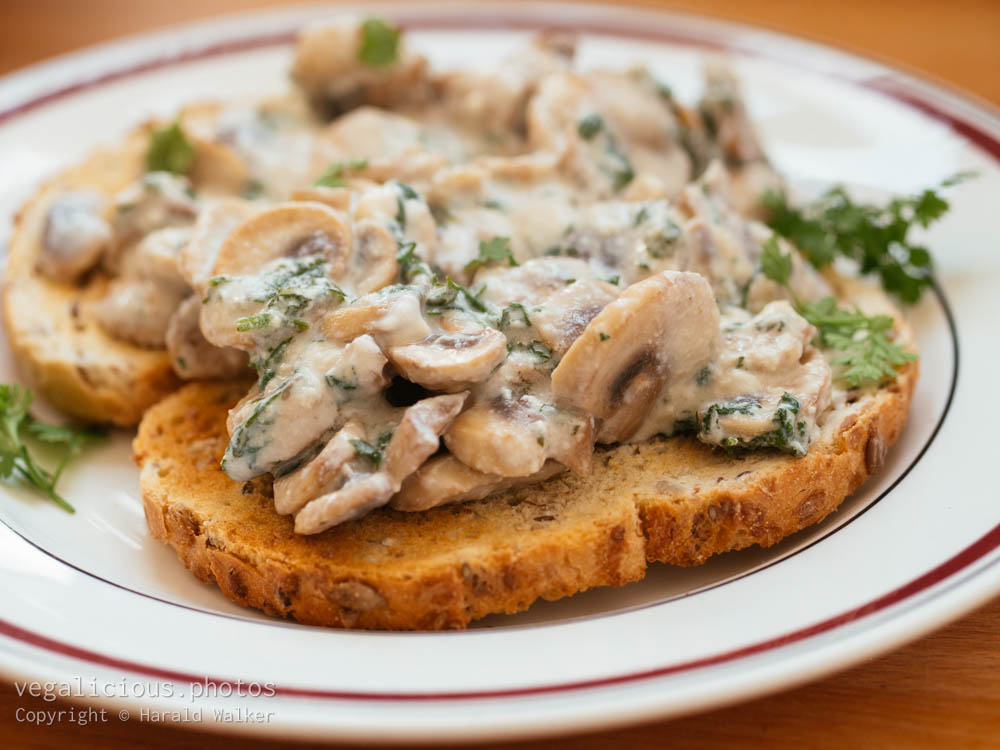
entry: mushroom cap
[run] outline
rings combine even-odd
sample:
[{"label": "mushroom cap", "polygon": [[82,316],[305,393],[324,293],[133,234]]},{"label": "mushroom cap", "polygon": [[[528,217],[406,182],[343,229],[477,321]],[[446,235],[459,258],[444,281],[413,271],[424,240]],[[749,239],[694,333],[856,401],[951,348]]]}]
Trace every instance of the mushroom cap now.
[{"label": "mushroom cap", "polygon": [[693,273],[666,271],[632,285],[594,317],[566,353],[552,374],[553,392],[558,401],[578,407],[606,421],[601,433],[602,441],[624,440],[634,432],[668,377],[678,378],[695,371],[714,355],[720,336],[718,308],[710,286],[702,276]]},{"label": "mushroom cap", "polygon": [[432,333],[422,341],[404,346],[396,346],[389,349],[388,356],[394,367],[407,379],[431,390],[454,391],[485,380],[506,355],[507,338],[497,329],[483,327],[474,330],[450,332],[446,331]]},{"label": "mushroom cap", "polygon": [[353,234],[350,221],[346,215],[320,203],[302,202],[279,204],[253,215],[233,229],[220,247],[213,270],[213,275],[234,275],[253,271],[268,262],[278,258],[322,254],[330,264],[327,274],[337,279],[345,268],[353,243]]}]

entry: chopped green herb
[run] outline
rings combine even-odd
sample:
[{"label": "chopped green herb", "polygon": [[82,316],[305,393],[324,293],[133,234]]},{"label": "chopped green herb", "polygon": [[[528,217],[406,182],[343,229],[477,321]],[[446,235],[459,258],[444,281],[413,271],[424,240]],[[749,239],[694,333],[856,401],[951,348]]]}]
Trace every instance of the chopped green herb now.
[{"label": "chopped green herb", "polygon": [[360,62],[371,67],[386,67],[391,65],[396,61],[400,36],[400,30],[380,18],[369,18],[362,23],[361,30],[361,43],[358,54]]},{"label": "chopped green herb", "polygon": [[428,294],[426,298],[426,304],[428,308],[428,314],[441,314],[444,310],[453,309],[461,309],[458,303],[460,298],[465,300],[468,305],[478,312],[487,312],[487,307],[480,298],[486,288],[484,284],[475,294],[449,277],[446,277],[445,282],[437,284]]},{"label": "chopped green herb", "polygon": [[500,320],[500,328],[505,329],[518,320],[513,316],[520,316],[520,320],[526,328],[532,326],[531,321],[527,311],[523,304],[514,302],[507,306],[503,311]]},{"label": "chopped green herb", "polygon": [[265,187],[263,183],[255,179],[251,179],[246,184],[242,192],[242,196],[244,199],[251,200],[258,198],[264,193]]},{"label": "chopped green herb", "polygon": [[648,217],[648,210],[646,206],[642,206],[635,216],[633,225],[638,226],[645,222]]},{"label": "chopped green herb", "polygon": [[[56,486],[68,462],[88,444],[104,434],[90,429],[44,423],[31,416],[28,411],[34,396],[30,389],[16,384],[1,384],[0,389],[0,477],[7,478],[16,476],[27,486],[38,492],[71,514],[76,511],[56,490]],[[59,461],[54,471],[47,470],[38,463],[21,438],[23,432],[39,441],[61,449]]]},{"label": "chopped green herb", "polygon": [[696,384],[701,387],[707,384],[711,377],[712,371],[710,366],[706,366],[701,369],[696,377]]},{"label": "chopped green herb", "polygon": [[866,384],[876,384],[896,378],[896,367],[917,359],[917,355],[904,350],[902,346],[890,340],[889,335],[893,327],[893,317],[886,315],[867,316],[859,310],[852,311],[838,308],[834,297],[827,297],[817,302],[800,304],[799,312],[807,321],[818,329],[819,346],[843,351],[844,355],[832,361],[847,368],[840,374],[850,386],[855,387]]},{"label": "chopped green herb", "polygon": [[893,199],[884,205],[854,202],[843,187],[834,187],[815,201],[801,209],[790,206],[786,194],[770,192],[763,199],[771,214],[768,223],[775,231],[791,240],[817,268],[828,265],[839,255],[857,261],[863,274],[878,273],[885,289],[898,295],[905,302],[914,303],[931,283],[932,260],[929,251],[911,241],[908,236],[914,225],[925,228],[938,219],[948,210],[949,204],[936,190],[955,185],[970,177],[973,173],[959,173],[945,180],[935,189],[926,189],[917,194]]},{"label": "chopped green herb", "polygon": [[269,313],[264,312],[258,314],[240,318],[236,322],[236,330],[242,332],[253,330],[257,330],[265,328],[270,324],[272,317]]},{"label": "chopped green herb", "polygon": [[408,283],[414,278],[419,275],[425,275],[432,279],[435,276],[429,267],[416,253],[416,242],[403,242],[399,244],[399,251],[397,255],[397,261],[400,271],[401,278],[404,283]]},{"label": "chopped green herb", "polygon": [[163,171],[181,175],[187,173],[193,163],[195,155],[194,148],[183,132],[179,120],[175,120],[172,124],[151,133],[149,146],[146,156],[147,171]]},{"label": "chopped green herb", "polygon": [[611,339],[610,335],[604,332],[599,332],[599,337],[601,341],[605,341]]},{"label": "chopped green herb", "polygon": [[783,286],[787,286],[793,266],[792,254],[783,254],[780,249],[777,236],[773,235],[764,243],[761,258],[761,267],[764,274],[767,278]]},{"label": "chopped green herb", "polygon": [[586,140],[591,140],[603,127],[603,118],[598,114],[594,113],[586,116],[579,121],[577,129],[580,136]]},{"label": "chopped green herb", "polygon": [[355,384],[341,379],[331,374],[326,374],[326,382],[332,387],[336,387],[346,391],[356,390],[358,386]]},{"label": "chopped green herb", "polygon": [[331,163],[321,175],[314,183],[315,186],[326,187],[346,187],[346,182],[343,177],[345,170],[356,170],[365,168],[368,164],[367,160],[361,159]]},{"label": "chopped green herb", "polygon": [[388,444],[392,437],[392,432],[387,432],[380,435],[374,445],[363,440],[357,439],[353,439],[350,441],[357,454],[370,460],[374,465],[377,470],[380,466],[383,456],[384,449]]},{"label": "chopped green herb", "polygon": [[494,261],[506,261],[511,267],[519,265],[515,259],[509,244],[509,237],[497,236],[485,241],[479,241],[479,256],[465,265],[465,270],[470,271]]}]

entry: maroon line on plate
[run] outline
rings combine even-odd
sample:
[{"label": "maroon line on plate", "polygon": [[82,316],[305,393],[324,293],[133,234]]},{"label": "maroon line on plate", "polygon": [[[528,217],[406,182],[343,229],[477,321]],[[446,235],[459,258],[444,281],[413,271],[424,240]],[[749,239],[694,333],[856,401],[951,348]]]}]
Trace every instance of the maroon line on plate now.
[{"label": "maroon line on plate", "polygon": [[[618,676],[551,685],[498,690],[426,693],[376,693],[276,687],[276,694],[292,697],[384,701],[419,701],[476,699],[526,696],[609,686],[713,666],[783,647],[850,623],[911,598],[964,569],[1000,547],[1000,524],[981,538],[945,562],[908,583],[861,606],[815,624],[750,646],[687,662]],[[485,15],[398,19],[407,28],[452,29],[492,28],[534,30],[577,31],[610,36],[623,36],[720,50],[790,62],[788,58],[763,50],[746,48],[722,37],[618,22],[600,24],[574,24],[558,19],[526,18],[500,13]],[[66,86],[0,111],[0,123],[81,91],[150,71],[202,59],[289,43],[294,37],[293,32],[281,32],[223,42],[169,56],[159,57]],[[0,619],[0,634],[47,651],[107,667],[112,667],[161,679],[238,688],[230,680],[163,669],[105,655],[37,634]],[[1000,162],[1000,140],[967,121],[948,112],[902,81],[883,76],[856,84],[903,103],[948,126]],[[800,68],[803,61],[793,60]]]},{"label": "maroon line on plate", "polygon": [[[1000,546],[1000,524],[977,541],[945,562],[910,582],[861,606],[807,627],[745,647],[674,665],[610,677],[540,686],[494,690],[412,693],[344,691],[274,686],[275,695],[304,698],[379,701],[440,701],[518,697],[604,687],[665,676],[721,664],[790,645],[855,621],[910,598],[969,566]],[[31,632],[4,620],[0,620],[0,633],[39,648],[106,667],[110,667],[165,680],[239,689],[240,685],[229,680],[159,668],[87,650]]]}]

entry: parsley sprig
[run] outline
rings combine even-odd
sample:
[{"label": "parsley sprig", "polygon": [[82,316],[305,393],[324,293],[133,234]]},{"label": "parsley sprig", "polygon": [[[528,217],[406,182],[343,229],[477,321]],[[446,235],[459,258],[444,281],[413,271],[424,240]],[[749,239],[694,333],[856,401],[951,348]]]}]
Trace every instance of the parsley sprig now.
[{"label": "parsley sprig", "polygon": [[[0,384],[0,477],[7,478],[16,476],[27,486],[38,492],[68,512],[75,513],[75,508],[56,492],[56,486],[69,460],[79,453],[86,445],[103,434],[94,430],[63,425],[55,425],[39,421],[27,413],[34,397],[31,389],[15,384]],[[49,470],[40,465],[21,438],[25,434],[38,441],[59,449],[60,457],[55,469]]]},{"label": "parsley sprig", "polygon": [[[877,384],[896,378],[896,367],[917,359],[915,354],[905,351],[902,346],[890,340],[889,335],[893,327],[893,318],[888,315],[867,316],[858,309],[850,310],[839,308],[834,297],[826,297],[816,302],[799,300],[792,294],[798,313],[818,330],[817,343],[824,348],[842,351],[843,355],[833,359],[833,363],[845,367],[840,376],[852,387],[868,384]],[[762,271],[767,278],[787,288],[792,269],[792,256],[781,252],[776,235],[772,237],[764,243],[761,261]]]},{"label": "parsley sprig", "polygon": [[856,260],[863,274],[878,273],[884,288],[908,303],[916,302],[931,283],[932,258],[929,251],[909,238],[910,230],[916,226],[926,228],[949,210],[949,202],[937,192],[968,179],[974,173],[964,172],[945,179],[935,188],[928,188],[914,195],[894,198],[884,205],[853,201],[843,187],[833,187],[815,201],[801,209],[790,205],[784,193],[768,192],[763,201],[771,213],[768,223],[773,230],[787,238],[802,251],[814,266],[822,268],[841,256]]}]

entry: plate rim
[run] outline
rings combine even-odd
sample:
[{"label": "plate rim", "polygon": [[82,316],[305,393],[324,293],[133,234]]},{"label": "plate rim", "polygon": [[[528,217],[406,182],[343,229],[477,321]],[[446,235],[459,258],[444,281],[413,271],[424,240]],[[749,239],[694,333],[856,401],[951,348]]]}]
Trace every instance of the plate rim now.
[{"label": "plate rim", "polygon": [[[984,118],[990,129],[1000,133],[1000,112],[996,112],[988,103],[979,102],[963,92],[949,91],[939,84],[899,70],[879,61],[810,40],[756,27],[693,15],[645,9],[623,8],[603,4],[582,6],[574,4],[532,3],[521,6],[506,6],[495,3],[484,3],[483,7],[502,14],[507,20],[521,23],[518,29],[539,27],[525,10],[536,12],[540,9],[557,12],[560,17],[571,17],[576,10],[585,9],[589,12],[608,15],[625,14],[654,17],[661,22],[678,20],[682,26],[694,19],[708,28],[720,31],[722,37],[732,36],[734,29],[746,30],[769,38],[776,37],[785,41],[844,56],[881,70],[881,75],[870,79],[852,82],[862,87],[871,89],[904,103],[930,117],[944,122],[1000,162],[1000,139],[981,128],[982,123],[972,122],[949,110],[947,105],[961,105]],[[92,47],[23,69],[0,79],[0,92],[3,92],[12,79],[30,77],[44,70],[64,71],[77,59],[95,55],[100,56],[142,40],[155,48],[158,40],[184,36],[193,31],[225,26],[234,19],[258,19],[272,13],[289,21],[305,9],[288,8],[277,11],[263,11],[235,14],[217,19],[186,24],[166,30],[144,34]],[[160,57],[132,67],[124,75],[134,75],[160,67],[215,55],[227,54],[290,41],[291,32],[282,31],[235,43],[231,40],[216,43],[211,53],[191,56],[190,51],[183,50],[172,57]],[[29,100],[0,110],[0,123],[64,96],[123,77],[120,70],[118,76],[81,79],[61,89],[51,90]],[[966,565],[951,569],[952,562],[968,553],[976,556],[968,564],[979,560],[1000,545],[1000,524],[965,549],[916,579],[920,580],[942,568],[949,568],[921,590],[943,583],[965,569]],[[925,621],[888,644],[882,641],[875,645],[875,653],[882,652],[918,636],[950,619],[957,617],[983,601],[995,592],[985,585],[978,596],[960,606],[939,614],[937,618],[928,616]],[[419,3],[400,6],[378,6],[399,8],[401,13],[393,15],[419,14],[422,8],[445,8],[455,12],[455,6],[441,3]],[[604,26],[600,32],[607,36],[620,38],[627,35],[620,24],[612,27]],[[760,57],[759,50],[745,49],[736,44],[725,47],[730,53]],[[864,654],[854,659],[842,660],[827,667],[823,673],[846,667],[866,656]],[[337,5],[323,10],[314,6],[309,11],[318,16],[325,12],[344,13],[349,8]],[[471,19],[481,19],[484,14],[463,12],[462,28],[469,28]],[[681,40],[656,37],[661,42],[691,44],[697,41],[693,35]],[[578,23],[563,22],[561,28],[573,28],[588,33],[594,32]],[[770,689],[775,690],[790,684],[797,678],[792,674]],[[997,560],[992,561],[973,573],[977,576],[994,568]],[[0,633],[7,635],[5,628],[11,625],[0,619]],[[904,600],[897,599],[878,608],[885,609]],[[432,17],[427,28],[441,28]],[[701,709],[723,704],[718,701],[706,703]],[[935,428],[936,433],[947,414],[947,408]],[[784,63],[790,62],[787,57],[779,56],[772,58]],[[729,702],[747,697],[747,694],[730,697]],[[874,600],[878,601],[897,593],[892,591]],[[956,348],[955,375],[956,380],[959,362]],[[994,588],[1000,590],[1000,577],[994,582]],[[527,691],[530,693],[547,692],[544,688]],[[948,310],[947,299],[941,296],[942,305]],[[593,685],[582,685],[572,689],[582,689]],[[968,552],[975,548],[980,554]],[[657,675],[645,675],[643,680]],[[419,28],[415,23],[410,28]],[[970,133],[979,134],[970,138]],[[896,481],[905,477],[905,472]],[[655,715],[664,715],[661,710]],[[7,665],[0,664],[0,670]],[[64,74],[63,78],[73,78]]]}]

